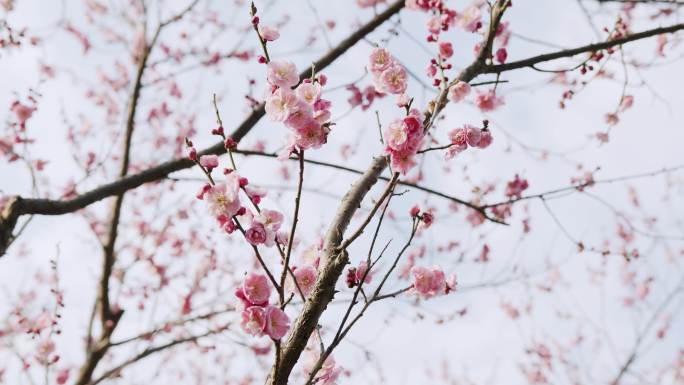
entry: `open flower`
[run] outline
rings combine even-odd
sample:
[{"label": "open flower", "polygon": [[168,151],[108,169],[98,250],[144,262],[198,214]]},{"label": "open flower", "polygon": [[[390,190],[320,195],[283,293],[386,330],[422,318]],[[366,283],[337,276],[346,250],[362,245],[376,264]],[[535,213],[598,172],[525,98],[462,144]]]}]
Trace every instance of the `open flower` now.
[{"label": "open flower", "polygon": [[267,79],[269,83],[275,86],[286,88],[296,85],[299,81],[299,76],[297,73],[296,67],[293,62],[281,60],[283,61],[274,60],[268,64]]},{"label": "open flower", "polygon": [[207,203],[210,213],[216,218],[225,221],[229,219],[237,213],[241,206],[239,199],[239,177],[236,172],[228,174],[224,183],[219,183],[213,186],[209,186],[205,188],[204,197]]},{"label": "open flower", "polygon": [[296,293],[299,288],[302,292],[301,294],[306,298],[310,294],[316,281],[317,273],[316,268],[310,265],[304,265],[294,269],[293,274],[296,280],[297,285],[292,284],[294,293]]},{"label": "open flower", "polygon": [[266,320],[264,331],[268,336],[276,340],[278,340],[285,336],[290,326],[290,322],[289,318],[280,308],[273,306],[268,306],[264,312]]},{"label": "open flower", "polygon": [[266,276],[260,274],[250,273],[244,278],[242,288],[245,297],[252,305],[263,306],[268,303],[271,291],[270,284]]},{"label": "open flower", "polygon": [[265,41],[273,41],[277,40],[280,36],[280,35],[277,29],[272,27],[260,24],[258,28],[259,34]]},{"label": "open flower", "polygon": [[247,333],[251,335],[258,336],[262,336],[264,333],[264,329],[266,325],[266,319],[265,312],[263,307],[255,306],[247,308],[241,312],[241,321],[240,325],[243,330]]},{"label": "open flower", "polygon": [[447,287],[445,276],[441,268],[434,266],[432,268],[428,268],[419,266],[415,266],[411,268],[410,273],[412,277],[414,291],[420,296],[426,299],[438,295],[445,294]]}]

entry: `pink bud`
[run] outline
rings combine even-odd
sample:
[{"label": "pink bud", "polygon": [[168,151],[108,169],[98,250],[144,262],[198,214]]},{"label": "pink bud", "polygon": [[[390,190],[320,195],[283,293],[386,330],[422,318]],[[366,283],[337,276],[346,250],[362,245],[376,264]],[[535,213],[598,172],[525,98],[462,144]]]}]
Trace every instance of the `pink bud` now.
[{"label": "pink bud", "polygon": [[190,147],[188,150],[188,158],[193,161],[196,161],[197,159],[197,151],[194,147]]}]

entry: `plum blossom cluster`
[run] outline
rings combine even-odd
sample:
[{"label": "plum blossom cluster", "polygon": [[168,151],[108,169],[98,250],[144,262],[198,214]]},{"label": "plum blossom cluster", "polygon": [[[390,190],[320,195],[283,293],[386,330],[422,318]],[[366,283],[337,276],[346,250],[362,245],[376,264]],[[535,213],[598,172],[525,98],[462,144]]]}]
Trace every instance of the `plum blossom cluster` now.
[{"label": "plum blossom cluster", "polygon": [[349,104],[353,108],[360,106],[363,111],[365,111],[370,108],[375,100],[379,98],[383,98],[385,94],[378,92],[374,85],[370,85],[366,87],[362,90],[354,84],[350,84],[345,88],[352,94],[348,99]]},{"label": "plum blossom cluster", "polygon": [[265,108],[268,117],[273,121],[281,122],[291,130],[288,145],[288,155],[297,149],[302,150],[313,148],[319,148],[326,143],[331,125],[330,101],[321,98],[322,87],[328,82],[325,75],[304,79],[300,84],[296,66],[290,61],[273,61],[268,64],[267,75],[269,86],[266,97]]},{"label": "plum blossom cluster", "polygon": [[482,149],[486,148],[492,143],[493,139],[491,133],[487,127],[488,123],[485,121],[485,128],[479,128],[472,125],[466,124],[463,127],[457,128],[449,132],[449,136],[451,143],[445,153],[445,158],[449,159],[471,147]]},{"label": "plum blossom cluster", "polygon": [[399,95],[403,94],[407,88],[407,73],[404,67],[396,61],[389,51],[383,48],[374,48],[369,57],[369,62],[367,67],[373,78],[373,82],[377,91],[381,93],[387,93]]},{"label": "plum blossom cluster", "polygon": [[[210,215],[215,218],[222,229],[231,235],[241,223],[245,238],[251,245],[258,245],[262,244],[268,247],[274,246],[277,241],[284,243],[288,237],[279,230],[283,222],[283,215],[278,211],[266,209],[261,209],[254,213],[242,206],[240,198],[240,191],[244,192],[254,205],[258,205],[266,194],[265,190],[258,188],[251,187],[247,178],[242,177],[234,170],[224,169],[225,181],[211,184],[205,184],[197,195],[197,199],[205,201]],[[218,167],[218,158],[214,155],[200,156],[198,163],[209,175],[214,168]],[[196,157],[194,147],[190,147],[190,158]]]},{"label": "plum blossom cluster", "polygon": [[244,279],[242,285],[235,290],[235,295],[239,300],[241,307],[241,327],[247,333],[254,336],[261,336],[266,335],[275,340],[279,340],[287,334],[290,326],[290,321],[288,316],[279,307],[270,305],[269,300],[271,292],[270,284],[266,276],[260,274],[250,273]]},{"label": "plum blossom cluster", "polygon": [[508,182],[507,183],[504,193],[505,196],[510,199],[515,198],[520,198],[525,190],[529,187],[529,183],[526,179],[522,179],[517,173],[513,180]]},{"label": "plum blossom cluster", "polygon": [[407,116],[402,119],[397,119],[390,123],[384,132],[385,148],[385,152],[390,158],[391,168],[405,175],[416,163],[414,159],[423,141],[424,133],[421,116],[421,113],[417,109],[412,109]]},{"label": "plum blossom cluster", "polygon": [[412,282],[412,287],[415,293],[420,297],[426,299],[436,296],[447,294],[455,288],[455,279],[453,276],[447,281],[443,270],[437,266],[429,267],[413,266],[410,271]]}]

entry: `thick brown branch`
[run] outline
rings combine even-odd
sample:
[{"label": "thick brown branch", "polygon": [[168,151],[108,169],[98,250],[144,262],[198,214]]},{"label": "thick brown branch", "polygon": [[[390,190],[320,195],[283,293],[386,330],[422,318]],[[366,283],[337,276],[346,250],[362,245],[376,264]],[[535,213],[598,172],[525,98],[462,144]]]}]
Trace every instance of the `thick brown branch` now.
[{"label": "thick brown branch", "polygon": [[[267,385],[286,385],[291,372],[317,325],[321,315],[334,296],[336,283],[348,261],[348,256],[345,250],[339,248],[351,219],[367,193],[377,181],[387,166],[387,159],[383,156],[375,158],[367,170],[351,187],[343,199],[332,222],[329,226],[325,239],[318,278],[311,294],[293,325],[289,337],[282,350],[282,354],[278,365],[273,367],[266,382]],[[499,0],[492,8],[491,22],[483,42],[483,48],[475,61],[458,75],[453,84],[458,80],[468,82],[481,73],[486,67],[486,60],[490,53],[496,29],[508,4],[508,0]],[[436,117],[447,103],[448,87],[444,87],[437,99],[433,101],[428,109],[424,123],[425,130],[429,129]]]},{"label": "thick brown branch", "polygon": [[521,60],[503,64],[488,66],[483,73],[498,73],[527,67],[531,67],[539,63],[545,62],[567,57],[571,57],[580,54],[594,52],[650,37],[668,33],[672,33],[684,29],[684,23],[680,23],[672,26],[653,29],[632,34],[622,38],[579,47],[536,56]]}]

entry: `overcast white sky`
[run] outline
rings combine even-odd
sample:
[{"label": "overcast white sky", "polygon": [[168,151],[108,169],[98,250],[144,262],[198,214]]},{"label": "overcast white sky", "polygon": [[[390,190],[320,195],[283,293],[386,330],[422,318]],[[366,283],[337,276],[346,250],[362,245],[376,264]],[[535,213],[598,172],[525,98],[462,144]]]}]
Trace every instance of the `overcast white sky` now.
[{"label": "overcast white sky", "polygon": [[[646,255],[626,267],[619,255],[605,258],[595,253],[579,253],[538,200],[527,205],[534,232],[519,243],[524,206],[516,207],[512,226],[486,225],[473,231],[461,214],[450,214],[444,201],[411,190],[393,203],[392,211],[401,217],[416,201],[437,208],[436,225],[420,241],[428,250],[424,264],[442,264],[464,287],[515,277],[522,273],[537,274],[532,278],[493,288],[465,291],[414,305],[412,296],[375,305],[335,356],[339,364],[353,372],[339,384],[383,383],[392,384],[448,383],[438,376],[445,362],[454,379],[466,376],[477,384],[526,384],[517,365],[527,360],[525,349],[535,342],[565,346],[580,333],[587,335],[589,342],[567,353],[568,359],[581,367],[582,383],[604,383],[616,374],[652,311],[682,279],[683,242],[639,237],[635,243]],[[546,84],[551,75],[525,69],[501,75],[508,83],[499,86],[507,105],[485,117],[492,119],[494,144],[485,151],[466,153],[447,164],[454,170],[445,177],[441,155],[433,154],[425,158],[425,185],[467,199],[474,184],[510,180],[517,173],[530,180],[530,192],[541,192],[568,185],[571,177],[579,176],[578,164],[589,170],[599,167],[598,180],[684,165],[684,105],[681,46],[653,69],[629,70],[629,93],[635,97],[634,107],[623,114],[608,143],[600,146],[586,138],[606,128],[602,116],[619,102],[624,75],[618,62],[607,67],[616,73],[614,81],[598,80],[576,96],[565,111],[557,107],[563,87]],[[93,297],[100,253],[82,216],[70,215],[51,218],[35,217],[25,233],[0,261],[1,317],[38,270],[45,270],[58,245],[66,308],[62,322],[64,332],[57,340],[62,361],[78,364],[82,356],[81,339]],[[48,39],[43,47],[0,55],[0,121],[7,121],[10,102],[38,84],[37,59],[71,69],[75,77],[94,80],[98,65],[109,69],[114,58],[128,59],[119,47],[108,47],[98,40],[89,56],[81,59],[79,42],[62,31],[54,33],[54,22],[61,16],[82,27],[79,1],[19,1],[9,20],[12,25],[26,25]],[[76,111],[89,112],[81,86],[67,76],[42,84],[39,110],[29,122],[29,133],[38,139],[33,151],[49,161],[46,172],[55,187],[80,176],[69,154],[62,109],[74,120]],[[598,41],[576,0],[518,0],[506,15],[513,33],[569,48]],[[222,111],[226,128],[235,126],[244,117],[245,76],[263,77],[262,69],[227,61],[219,73],[205,68],[184,75],[179,81],[193,90],[185,107],[198,110],[200,132],[194,140],[199,147],[214,143],[207,131],[214,121],[209,99],[213,91],[223,95]],[[616,207],[629,207],[628,185],[639,193],[642,215],[658,219],[651,232],[675,236],[684,236],[683,172],[597,187],[591,191]],[[606,206],[579,193],[548,203],[569,234],[591,246],[615,237],[616,216]],[[351,143],[356,153],[346,164],[362,170],[379,150],[374,114],[356,111],[339,120],[325,148],[310,153],[312,158],[339,162],[338,146]],[[322,41],[304,51],[299,50],[314,20],[305,0],[278,1],[261,19],[274,23],[288,13],[292,17],[270,55],[294,60],[301,69],[327,49]],[[372,18],[372,11],[359,11],[351,0],[311,0],[323,20],[333,19],[340,26],[328,36],[334,43],[345,36],[354,22]],[[682,312],[672,312],[668,342],[652,344],[652,332],[636,369],[674,360],[684,341]],[[306,192],[301,233],[305,244],[311,244],[332,216],[336,203],[329,197]],[[359,78],[371,45],[362,41],[326,71],[331,87]],[[428,60],[421,44],[401,33],[387,46],[412,72],[421,75]],[[308,170],[306,186],[340,197],[355,176],[313,167]],[[619,282],[624,271],[635,271],[640,278],[656,278],[648,302],[628,309],[621,304],[627,292]],[[280,164],[256,159],[240,159],[242,171],[255,185],[292,184],[277,177]],[[4,194],[30,194],[30,181],[21,165],[0,165],[0,191]],[[447,107],[447,120],[439,124],[438,137],[445,139],[447,130],[465,123],[479,123],[485,116],[470,104]],[[283,130],[263,120],[244,140],[248,144],[264,138],[270,151],[278,148]],[[508,60],[515,60],[555,49],[512,37]],[[458,66],[470,61],[475,38],[460,32],[452,34]],[[402,27],[422,42],[425,14],[402,11]],[[127,383],[143,383],[159,362],[152,360],[141,362],[126,375]],[[655,39],[626,46],[627,56],[652,61]],[[116,333],[131,335],[153,320],[149,315],[131,315]],[[394,239],[395,250],[406,236],[408,222],[400,220],[385,229],[383,240]],[[603,14],[593,1],[584,1],[599,28],[613,23],[615,6]],[[532,303],[532,313],[512,322],[500,308],[502,300],[520,307]],[[184,205],[191,201],[200,183],[180,183],[172,194]],[[460,255],[434,254],[435,247],[457,239],[466,262],[458,262]],[[333,116],[341,116],[347,109],[345,91],[327,94],[333,102]],[[134,160],[170,159],[169,151],[134,150]],[[382,120],[388,122],[396,111],[389,97],[377,105]],[[485,242],[492,248],[490,265],[472,263]],[[232,47],[237,37],[229,33],[211,40],[210,47]],[[421,107],[429,95],[413,80],[408,89]],[[535,288],[552,278],[558,273],[562,282],[551,294]],[[523,150],[519,144],[563,154],[540,161],[538,154]],[[11,363],[4,379],[9,384],[27,383]],[[112,142],[106,136],[87,145],[102,153]],[[277,204],[289,213],[293,194],[286,190]],[[252,368],[251,358],[244,354],[236,358],[245,371]],[[386,25],[368,38],[373,43],[388,35]],[[590,271],[606,271],[606,280],[597,285]],[[168,96],[161,93],[145,96],[149,106]],[[104,179],[92,179],[79,188],[80,192],[100,184]],[[653,22],[636,22],[633,31],[656,27]],[[322,322],[329,323],[340,315],[337,309],[325,315]],[[207,225],[205,238],[222,239]],[[370,364],[357,344],[374,353]],[[365,249],[359,247],[351,260],[358,263]],[[552,378],[554,384],[570,383],[569,377]],[[559,313],[573,314],[574,319],[562,322]],[[467,307],[466,317],[448,317]],[[199,177],[197,170],[188,170],[180,175]],[[30,257],[19,256],[22,247],[31,250]],[[11,358],[8,351],[0,352],[0,361]],[[214,1],[214,8],[229,9],[227,5]],[[597,334],[609,337],[600,342],[592,337]],[[248,266],[233,271],[237,278]],[[219,13],[230,21],[230,10]],[[91,114],[95,127],[101,118]]]}]

